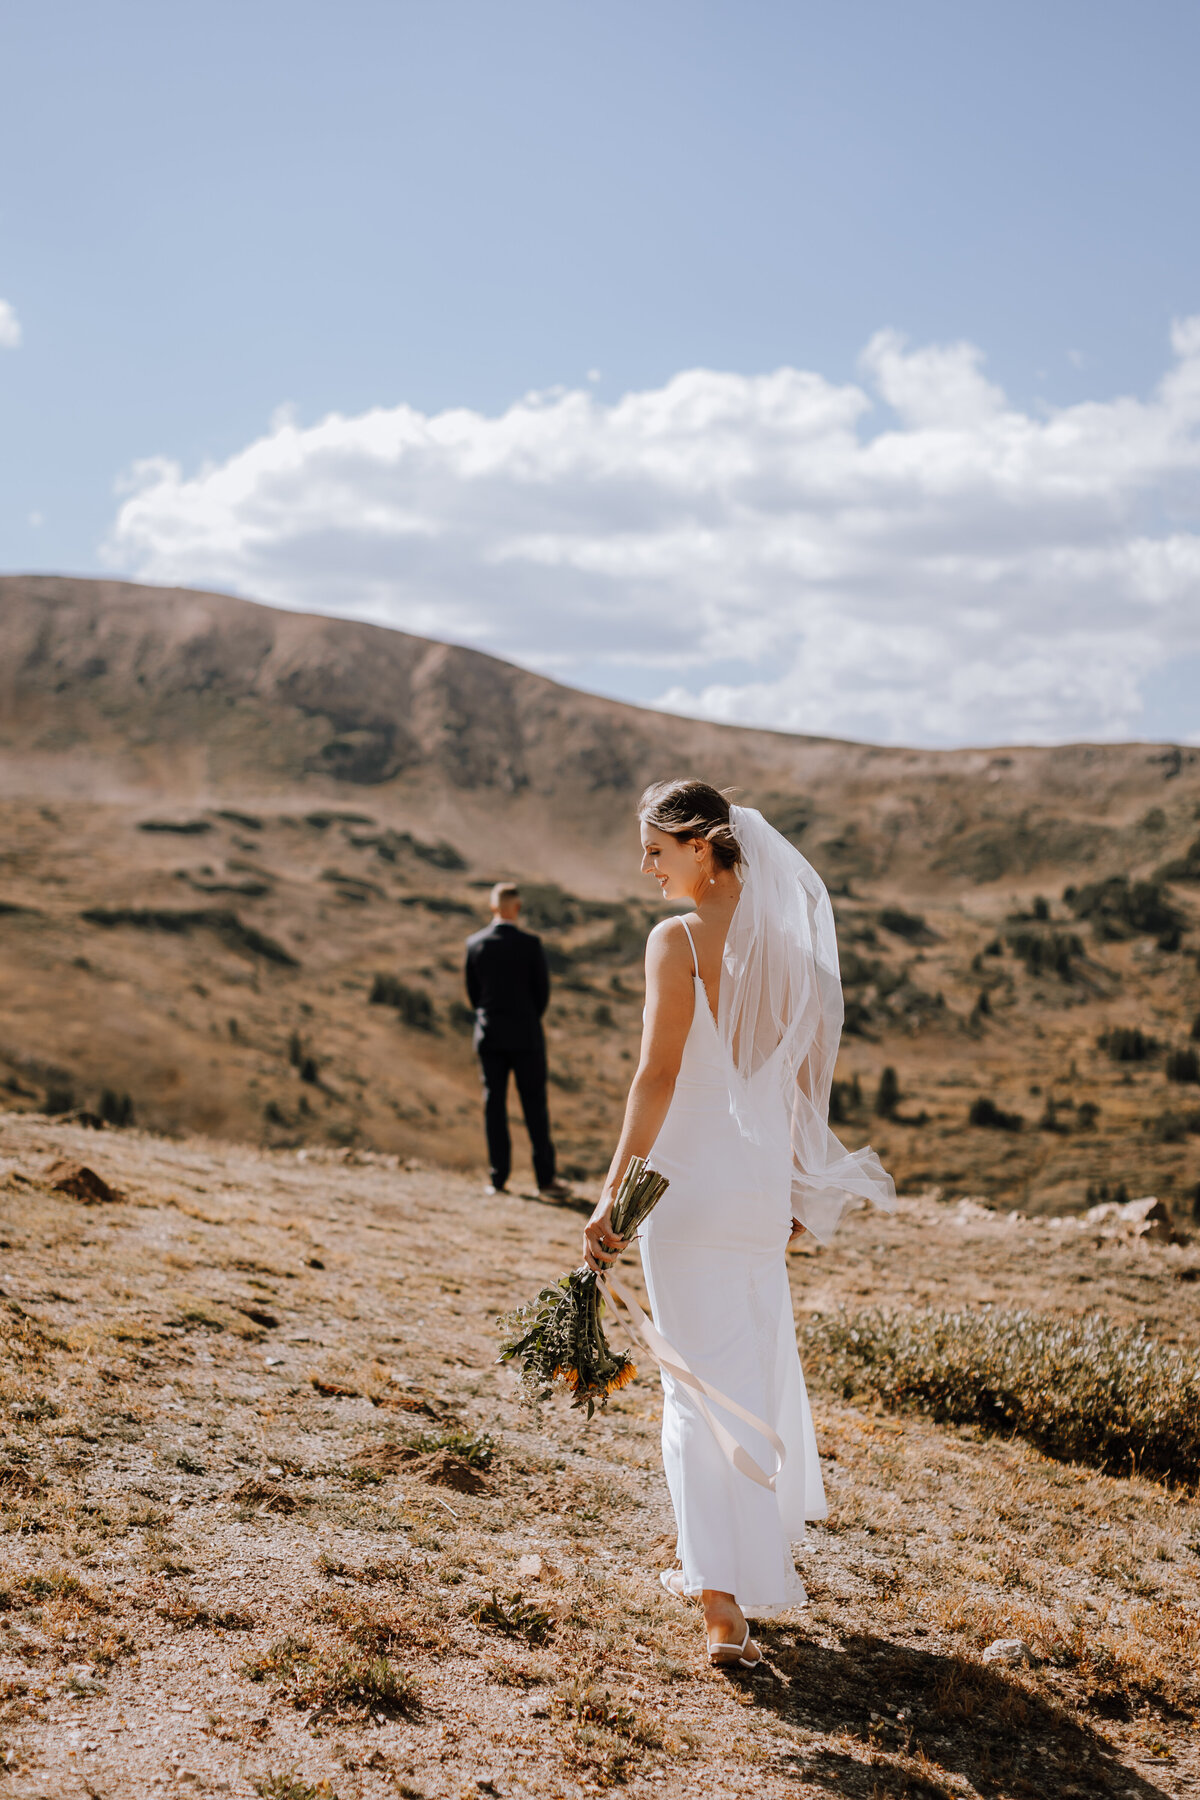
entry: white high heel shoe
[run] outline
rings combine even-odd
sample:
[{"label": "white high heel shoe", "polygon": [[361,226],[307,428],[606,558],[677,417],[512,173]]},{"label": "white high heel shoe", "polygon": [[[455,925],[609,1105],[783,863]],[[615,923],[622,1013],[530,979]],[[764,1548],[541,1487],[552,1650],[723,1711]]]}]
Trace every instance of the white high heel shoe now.
[{"label": "white high heel shoe", "polygon": [[[710,1664],[719,1667],[740,1667],[750,1669],[757,1668],[763,1661],[760,1648],[751,1638],[749,1625],[747,1625],[744,1637],[740,1644],[720,1642],[708,1645],[708,1653]],[[759,1653],[752,1657],[747,1657],[744,1653],[752,1646]]]}]

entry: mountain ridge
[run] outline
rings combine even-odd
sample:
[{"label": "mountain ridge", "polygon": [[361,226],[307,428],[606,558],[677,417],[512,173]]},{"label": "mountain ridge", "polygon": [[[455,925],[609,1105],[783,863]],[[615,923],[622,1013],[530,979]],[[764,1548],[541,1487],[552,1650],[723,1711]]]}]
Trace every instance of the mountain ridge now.
[{"label": "mountain ridge", "polygon": [[[801,837],[823,822],[834,882],[866,869],[865,834],[896,851],[902,828],[917,835],[910,880],[954,837],[962,838],[959,875],[980,881],[1031,872],[1040,848],[1026,816],[1033,806],[1056,832],[1055,808],[1086,814],[1091,825],[1057,853],[1104,861],[1103,845],[1134,822],[1134,810],[1175,776],[1200,777],[1200,750],[1155,744],[987,747],[938,750],[889,747],[683,718],[576,690],[488,654],[376,625],[293,612],[225,595],[65,577],[0,576],[0,780],[9,792],[63,781],[75,792],[167,789],[215,798],[236,792],[266,799],[300,789],[329,799],[352,790],[446,829],[455,814],[494,851],[494,795],[508,808],[542,801],[555,809],[554,837],[570,839],[577,865],[577,806],[586,808],[588,837],[625,839],[641,786],[670,772],[697,772],[786,817],[802,795],[810,816]],[[991,822],[1017,826],[1012,858],[970,840]],[[1113,866],[1138,861],[1138,845],[1111,844]],[[837,849],[844,818],[853,818],[860,844]],[[521,821],[540,852],[532,818]]]},{"label": "mountain ridge", "polygon": [[[639,1041],[644,936],[662,909],[640,866],[635,802],[650,779],[699,773],[762,808],[816,866],[834,898],[847,1009],[834,1126],[850,1145],[870,1138],[903,1187],[936,1187],[1034,1211],[1074,1210],[1096,1192],[1160,1193],[1188,1220],[1200,1189],[1200,1083],[1188,1075],[1200,1024],[1200,749],[1142,744],[928,750],[894,749],[688,720],[586,695],[472,649],[217,595],[42,576],[0,578],[0,1092],[22,1110],[80,1108],[155,1129],[284,1145],[378,1149],[465,1168],[482,1161],[478,1087],[462,983],[462,939],[484,919],[491,881],[516,876],[555,970],[548,1026],[555,1130],[570,1178],[586,1181],[608,1162]],[[902,1100],[875,1110],[885,1069]],[[1104,1045],[1140,1046],[1138,1061],[1119,1060]]]}]

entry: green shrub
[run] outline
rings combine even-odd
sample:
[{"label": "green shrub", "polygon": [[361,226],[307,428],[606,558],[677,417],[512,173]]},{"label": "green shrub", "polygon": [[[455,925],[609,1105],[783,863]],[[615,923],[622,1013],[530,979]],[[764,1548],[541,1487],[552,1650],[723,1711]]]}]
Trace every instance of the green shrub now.
[{"label": "green shrub", "polygon": [[1054,974],[1064,981],[1072,981],[1075,976],[1077,960],[1083,956],[1083,945],[1078,935],[1073,933],[1045,932],[1023,929],[1011,929],[1005,934],[1011,951],[1023,962],[1030,975]]},{"label": "green shrub", "polygon": [[1156,871],[1156,880],[1175,882],[1200,882],[1200,836],[1190,845],[1182,858],[1176,859],[1164,865]]},{"label": "green shrub", "polygon": [[1107,1053],[1112,1060],[1119,1062],[1130,1062],[1147,1060],[1156,1055],[1161,1047],[1157,1040],[1135,1027],[1114,1027],[1100,1034],[1097,1040],[1098,1047]]},{"label": "green shrub", "polygon": [[856,1073],[850,1080],[834,1080],[831,1085],[828,1119],[831,1124],[846,1123],[851,1115],[862,1109],[862,1091],[859,1077]]},{"label": "green shrub", "polygon": [[1144,1118],[1142,1122],[1142,1132],[1154,1141],[1161,1143],[1184,1143],[1190,1126],[1186,1117],[1168,1110],[1160,1114]]},{"label": "green shrub", "polygon": [[1025,1121],[1021,1114],[1006,1111],[998,1107],[989,1096],[979,1096],[972,1102],[968,1114],[968,1123],[973,1126],[1017,1132],[1022,1129]]},{"label": "green shrub", "polygon": [[328,1781],[323,1779],[316,1786],[303,1780],[295,1770],[284,1772],[275,1772],[254,1782],[254,1790],[261,1800],[338,1800],[338,1796]]},{"label": "green shrub", "polygon": [[1121,1474],[1137,1471],[1191,1484],[1200,1480],[1200,1352],[1159,1344],[1138,1327],[1119,1325],[1101,1315],[1061,1320],[1022,1311],[951,1312],[929,1309],[900,1312],[878,1310],[814,1320],[806,1330],[806,1365],[823,1384],[848,1399],[868,1393],[894,1408],[915,1408],[944,1423],[976,1423],[989,1430],[1021,1435],[1049,1455]]},{"label": "green shrub", "polygon": [[47,1089],[43,1111],[50,1116],[57,1116],[72,1111],[76,1103],[73,1089],[67,1085],[52,1085]]},{"label": "green shrub", "polygon": [[1123,1181],[1111,1192],[1107,1183],[1089,1184],[1087,1191],[1087,1200],[1089,1205],[1111,1201],[1119,1205],[1127,1203],[1130,1197],[1127,1184]]},{"label": "green shrub", "polygon": [[507,1635],[520,1637],[532,1645],[543,1645],[554,1632],[553,1616],[517,1594],[505,1603],[494,1590],[491,1597],[477,1607],[472,1616],[477,1624],[501,1631]]},{"label": "green shrub", "polygon": [[85,922],[108,929],[127,927],[185,935],[194,928],[212,930],[227,947],[236,952],[247,952],[284,967],[295,968],[300,966],[296,958],[282,946],[242,920],[229,909],[214,908],[185,910],[165,908],[127,907],[97,907],[84,910],[80,916]]},{"label": "green shrub", "polygon": [[1165,1071],[1168,1080],[1185,1084],[1193,1084],[1200,1083],[1200,1056],[1194,1048],[1188,1047],[1169,1051],[1166,1058]]},{"label": "green shrub", "polygon": [[419,1692],[412,1677],[381,1654],[363,1653],[330,1646],[314,1646],[309,1640],[288,1636],[273,1643],[263,1654],[243,1665],[243,1673],[255,1682],[278,1681],[297,1707],[320,1711],[399,1715],[416,1710]]},{"label": "green shrub", "polygon": [[1197,1013],[1192,1023],[1190,1036],[1193,1041],[1200,1041],[1200,1013]]},{"label": "green shrub", "polygon": [[935,934],[929,929],[923,916],[908,913],[897,907],[882,909],[878,916],[879,924],[890,933],[912,943],[927,943],[935,941]]},{"label": "green shrub", "polygon": [[1187,922],[1166,896],[1160,882],[1155,880],[1130,882],[1126,876],[1114,876],[1078,889],[1069,886],[1062,897],[1076,918],[1089,920],[1101,939],[1119,940],[1138,935],[1168,935],[1182,927]]},{"label": "green shrub", "polygon": [[467,861],[455,847],[444,840],[425,842],[405,832],[395,834],[397,843],[422,860],[439,869],[455,872],[464,870],[469,866]]},{"label": "green shrub", "polygon": [[100,1116],[109,1125],[120,1128],[129,1127],[133,1122],[134,1110],[131,1096],[127,1093],[119,1093],[106,1087],[102,1093],[98,1108]]},{"label": "green shrub", "polygon": [[1062,1134],[1067,1132],[1069,1128],[1068,1124],[1059,1117],[1058,1108],[1053,1097],[1048,1095],[1045,1100],[1042,1114],[1038,1121],[1038,1129],[1054,1133]]},{"label": "green shrub", "polygon": [[431,1032],[436,1029],[432,1001],[426,991],[409,986],[394,975],[376,972],[369,998],[369,1004],[391,1006],[397,1011],[403,1023],[411,1028]]},{"label": "green shrub", "polygon": [[475,1468],[483,1470],[490,1467],[496,1452],[496,1441],[489,1433],[477,1433],[462,1429],[450,1429],[445,1431],[424,1433],[408,1439],[409,1447],[421,1453],[431,1453],[444,1450]]},{"label": "green shrub", "polygon": [[419,907],[436,915],[447,916],[459,916],[474,920],[477,916],[477,909],[470,904],[448,896],[433,894],[400,895],[399,905],[410,908]]}]

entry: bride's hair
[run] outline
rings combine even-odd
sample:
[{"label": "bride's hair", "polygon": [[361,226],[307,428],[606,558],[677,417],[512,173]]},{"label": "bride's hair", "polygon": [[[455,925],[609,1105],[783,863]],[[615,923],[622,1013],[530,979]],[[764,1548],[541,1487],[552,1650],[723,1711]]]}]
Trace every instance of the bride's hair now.
[{"label": "bride's hair", "polygon": [[643,793],[638,806],[638,818],[681,842],[700,837],[710,844],[715,864],[722,869],[734,868],[741,860],[741,851],[730,826],[730,802],[727,796],[709,784],[695,779],[654,782]]}]

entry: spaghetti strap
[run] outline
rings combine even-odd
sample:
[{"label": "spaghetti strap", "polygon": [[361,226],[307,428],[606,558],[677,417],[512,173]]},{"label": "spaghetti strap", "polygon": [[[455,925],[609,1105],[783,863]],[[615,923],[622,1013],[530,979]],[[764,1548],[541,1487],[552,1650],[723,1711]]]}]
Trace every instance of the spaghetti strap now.
[{"label": "spaghetti strap", "polygon": [[690,926],[686,918],[682,916],[680,920],[687,934],[692,956],[695,976],[699,980],[700,974],[695,946]]}]

